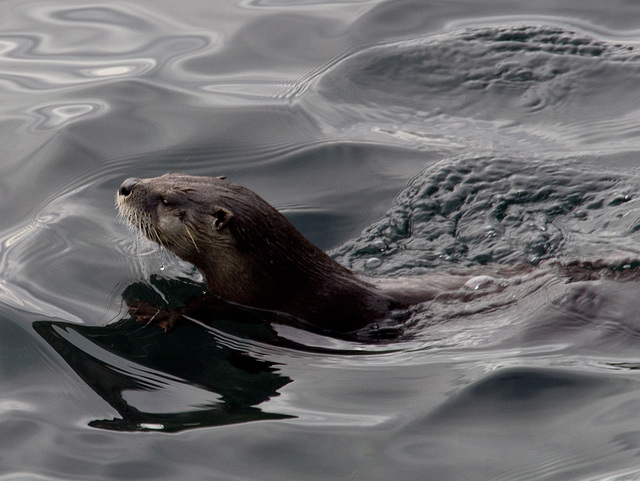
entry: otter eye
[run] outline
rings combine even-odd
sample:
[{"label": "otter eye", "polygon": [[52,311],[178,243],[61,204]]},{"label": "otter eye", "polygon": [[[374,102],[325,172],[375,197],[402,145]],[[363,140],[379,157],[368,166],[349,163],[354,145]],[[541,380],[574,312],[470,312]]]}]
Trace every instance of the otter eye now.
[{"label": "otter eye", "polygon": [[169,207],[173,205],[173,203],[169,200],[168,199],[163,197],[160,201],[165,207]]}]

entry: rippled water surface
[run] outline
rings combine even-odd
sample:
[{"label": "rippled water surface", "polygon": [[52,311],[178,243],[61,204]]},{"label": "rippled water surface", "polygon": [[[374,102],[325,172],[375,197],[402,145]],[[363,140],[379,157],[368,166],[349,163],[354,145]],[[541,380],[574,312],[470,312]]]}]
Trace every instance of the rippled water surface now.
[{"label": "rippled water surface", "polygon": [[[104,3],[6,1],[0,21],[0,119],[1,123],[0,203],[0,480],[200,479],[205,480],[640,480],[640,246],[640,100],[640,10],[634,2],[368,1],[117,2]],[[183,324],[170,333],[139,325],[126,312],[128,298],[179,304],[204,287],[192,268],[134,235],[115,216],[114,193],[124,178],[157,176],[168,171],[223,176],[251,188],[284,212],[304,234],[347,266],[377,277],[479,269],[484,265],[530,266],[531,271],[518,281],[471,299],[452,296],[413,309],[401,330],[372,329],[355,338],[335,338],[247,315],[245,320]]]}]

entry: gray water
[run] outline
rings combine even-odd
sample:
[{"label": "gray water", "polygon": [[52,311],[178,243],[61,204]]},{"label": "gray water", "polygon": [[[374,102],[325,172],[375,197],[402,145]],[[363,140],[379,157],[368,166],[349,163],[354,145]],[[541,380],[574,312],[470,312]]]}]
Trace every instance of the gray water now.
[{"label": "gray water", "polygon": [[[0,164],[0,480],[339,480],[640,480],[640,328],[639,265],[640,8],[634,2],[366,1],[344,2],[125,2],[106,3],[5,1],[0,23],[0,107],[2,158]],[[113,197],[123,178],[156,176],[168,171],[225,176],[254,190],[286,214],[303,233],[345,265],[373,276],[403,276],[495,265],[529,265],[534,270],[521,281],[468,300],[444,299],[413,309],[400,329],[374,328],[353,340],[317,334],[248,313],[208,325],[190,321],[169,333],[139,325],[126,312],[129,298],[176,304],[204,288],[195,270],[130,232],[116,216]],[[552,265],[577,266],[578,276],[561,274]]]}]

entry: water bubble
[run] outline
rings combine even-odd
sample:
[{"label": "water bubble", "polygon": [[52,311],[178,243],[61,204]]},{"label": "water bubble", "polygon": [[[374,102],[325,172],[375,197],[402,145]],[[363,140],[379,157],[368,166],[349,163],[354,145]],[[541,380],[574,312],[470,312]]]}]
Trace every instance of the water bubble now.
[{"label": "water bubble", "polygon": [[464,285],[465,288],[472,290],[476,290],[487,287],[487,286],[492,285],[496,283],[496,279],[490,276],[486,275],[481,275],[470,278]]},{"label": "water bubble", "polygon": [[372,244],[373,248],[377,249],[377,250],[381,251],[385,250],[386,246],[385,242],[382,240],[381,239],[374,241]]},{"label": "water bubble", "polygon": [[490,225],[488,225],[484,227],[486,237],[494,237],[498,234],[497,233],[494,227]]},{"label": "water bubble", "polygon": [[378,267],[382,264],[382,260],[376,257],[368,259],[365,263],[365,268],[368,269],[374,269]]}]

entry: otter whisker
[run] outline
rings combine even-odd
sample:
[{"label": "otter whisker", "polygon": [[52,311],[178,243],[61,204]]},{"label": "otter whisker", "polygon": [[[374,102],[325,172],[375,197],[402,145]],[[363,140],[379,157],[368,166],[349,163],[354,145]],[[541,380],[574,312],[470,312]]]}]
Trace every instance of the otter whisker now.
[{"label": "otter whisker", "polygon": [[191,233],[186,225],[185,226],[186,231],[190,238],[193,244],[196,249],[197,252],[200,253],[200,251]]},{"label": "otter whisker", "polygon": [[145,233],[148,238],[158,244],[162,247],[168,249],[168,247],[162,238],[158,230],[153,226],[147,223],[145,225]]}]

